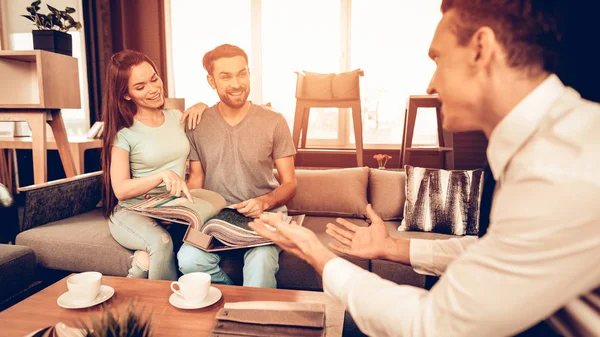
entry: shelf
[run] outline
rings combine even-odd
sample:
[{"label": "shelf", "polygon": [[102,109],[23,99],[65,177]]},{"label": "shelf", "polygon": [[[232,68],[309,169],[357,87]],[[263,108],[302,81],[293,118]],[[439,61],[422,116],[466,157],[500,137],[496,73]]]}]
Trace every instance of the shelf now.
[{"label": "shelf", "polygon": [[0,51],[0,109],[48,109],[81,108],[78,69],[78,60],[72,57],[40,50],[30,50],[26,51]]}]

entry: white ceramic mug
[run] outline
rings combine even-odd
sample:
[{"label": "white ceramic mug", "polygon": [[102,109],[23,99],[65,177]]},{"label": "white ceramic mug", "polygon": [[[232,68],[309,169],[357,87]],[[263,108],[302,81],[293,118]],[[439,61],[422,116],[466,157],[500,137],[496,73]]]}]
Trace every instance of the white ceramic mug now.
[{"label": "white ceramic mug", "polygon": [[72,295],[73,300],[79,302],[84,303],[93,301],[99,293],[101,285],[102,274],[98,272],[84,272],[72,276],[67,279],[67,286],[69,291]]},{"label": "white ceramic mug", "polygon": [[[194,272],[183,275],[177,281],[171,283],[171,290],[175,293],[183,297],[186,302],[191,302],[191,303],[203,301],[206,297],[210,288],[211,280],[210,274],[202,272]],[[175,289],[176,285],[179,289]]]}]

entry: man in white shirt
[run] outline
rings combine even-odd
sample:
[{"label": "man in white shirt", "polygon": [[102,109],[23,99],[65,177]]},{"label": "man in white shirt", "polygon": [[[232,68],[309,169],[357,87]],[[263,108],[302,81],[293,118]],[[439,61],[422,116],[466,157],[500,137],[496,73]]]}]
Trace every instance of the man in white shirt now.
[{"label": "man in white shirt", "polygon": [[[438,65],[427,92],[439,94],[446,129],[455,132],[481,130],[489,139],[487,157],[496,182],[488,232],[481,238],[466,237],[447,240],[406,240],[390,238],[382,221],[368,205],[367,214],[373,224],[367,228],[360,228],[339,218],[339,225],[329,224],[327,232],[339,242],[329,246],[339,252],[370,259],[382,258],[410,265],[417,271],[442,276],[431,291],[387,281],[340,258],[328,249],[306,228],[281,223],[277,216],[264,216],[250,225],[258,232],[309,263],[323,276],[324,291],[343,303],[363,332],[375,336],[506,336],[516,334],[543,320],[572,300],[600,286],[600,206],[600,105],[582,99],[576,91],[564,86],[554,72],[560,35],[556,3],[552,1],[519,0],[443,0],[442,6],[443,15],[431,43],[429,55]],[[263,221],[275,228],[266,228]]]}]

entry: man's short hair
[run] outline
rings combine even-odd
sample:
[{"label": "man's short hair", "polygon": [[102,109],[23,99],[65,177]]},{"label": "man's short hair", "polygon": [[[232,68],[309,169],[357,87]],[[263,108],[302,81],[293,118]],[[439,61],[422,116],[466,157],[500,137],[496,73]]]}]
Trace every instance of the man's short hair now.
[{"label": "man's short hair", "polygon": [[244,50],[236,46],[229,44],[223,44],[206,53],[203,58],[203,66],[209,75],[213,76],[214,65],[214,61],[215,61],[221,58],[229,58],[237,56],[242,56],[248,65],[248,56]]},{"label": "man's short hair", "polygon": [[507,54],[507,62],[510,67],[525,69],[531,71],[545,70],[549,72],[555,72],[558,65],[558,60],[561,36],[560,25],[560,0],[443,0],[441,6],[442,13],[452,10],[456,10],[457,18],[453,24],[459,45],[466,46],[478,28],[485,26],[489,27],[494,31],[496,38],[504,48]]}]

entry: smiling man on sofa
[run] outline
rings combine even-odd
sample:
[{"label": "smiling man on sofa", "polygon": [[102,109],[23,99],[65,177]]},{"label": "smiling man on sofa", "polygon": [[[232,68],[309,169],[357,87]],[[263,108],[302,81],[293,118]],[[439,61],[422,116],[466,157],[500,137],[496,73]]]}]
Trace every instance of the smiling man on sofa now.
[{"label": "smiling man on sofa", "polygon": [[[319,241],[312,232],[303,227],[282,224],[277,216],[265,216],[251,225],[259,233],[310,263],[323,277],[324,290],[345,305],[363,332],[375,336],[504,336],[517,334],[543,320],[568,303],[600,286],[598,259],[600,255],[600,209],[596,206],[600,195],[600,176],[597,172],[600,149],[600,105],[582,99],[576,91],[565,86],[555,74],[560,37],[558,1],[527,0],[444,0],[441,7],[443,15],[431,43],[429,55],[438,66],[427,92],[439,94],[446,129],[455,132],[481,130],[489,140],[487,154],[490,166],[497,183],[492,206],[489,231],[482,238],[470,237],[438,241],[391,239],[382,221],[368,206],[367,213],[374,223],[368,228],[360,228],[341,220],[341,227],[329,224],[329,232],[340,244],[330,246],[341,252],[370,259],[383,258],[401,262],[421,271],[442,276],[431,291],[386,281],[339,258]],[[264,226],[264,221],[275,227],[273,231]]]},{"label": "smiling man on sofa", "polygon": [[[203,61],[209,83],[221,100],[202,114],[201,122],[197,128],[187,132],[191,146],[188,188],[203,188],[217,192],[224,197],[228,205],[233,204],[238,211],[248,217],[257,217],[265,211],[288,211],[284,204],[295,195],[297,183],[294,166],[294,156],[296,152],[287,123],[282,115],[248,101],[250,90],[250,77],[247,54],[237,46],[223,44],[205,54]],[[247,249],[244,254],[243,281],[244,286],[276,288],[277,284],[275,275],[279,269],[279,246],[269,245]],[[213,283],[233,284],[231,278],[220,267],[220,255],[203,251],[184,242],[177,255],[180,271],[185,274],[198,271],[210,273]],[[274,177],[274,167],[280,176],[281,183]]]}]

